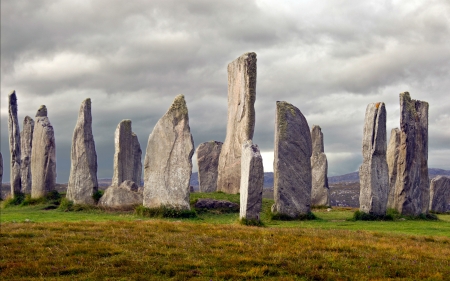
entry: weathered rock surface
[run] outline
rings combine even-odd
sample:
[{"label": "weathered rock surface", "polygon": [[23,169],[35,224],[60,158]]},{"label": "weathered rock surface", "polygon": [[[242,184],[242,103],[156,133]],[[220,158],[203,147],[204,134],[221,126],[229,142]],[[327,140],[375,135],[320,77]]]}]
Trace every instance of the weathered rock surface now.
[{"label": "weathered rock surface", "polygon": [[217,190],[227,193],[235,194],[240,192],[241,158],[242,145],[244,141],[253,139],[255,121],[255,112],[254,105],[256,98],[257,58],[255,53],[245,53],[228,65],[228,111],[227,132],[225,141],[222,147],[219,160],[218,171]]},{"label": "weathered rock surface", "polygon": [[372,103],[367,106],[366,110],[362,146],[363,162],[359,170],[360,182],[360,211],[370,214],[382,216],[386,214],[386,209],[389,191],[389,177],[388,166],[386,160],[386,152],[387,148],[386,137],[386,112],[385,105],[382,101],[381,103]]},{"label": "weathered rock surface", "polygon": [[193,139],[190,130],[189,124],[188,109],[183,95],[178,95],[164,116],[158,121],[149,137],[145,158],[144,167],[144,198],[143,203],[145,207],[154,208],[163,206],[172,208],[189,210],[190,180],[192,169],[192,158],[194,151]]},{"label": "weathered rock surface", "polygon": [[323,134],[321,130],[320,126],[313,125],[311,132],[312,146],[311,166],[312,174],[312,182],[311,201],[311,205],[316,206],[330,206],[330,193],[327,174],[328,170],[328,164],[326,155],[324,152],[324,147]]},{"label": "weathered rock surface", "polygon": [[132,209],[137,205],[141,205],[143,201],[143,197],[142,193],[130,190],[129,187],[121,186],[120,187],[116,186],[109,186],[105,191],[103,195],[98,202],[98,206],[108,207],[109,208]]},{"label": "weathered rock surface", "polygon": [[9,136],[10,154],[10,178],[11,194],[21,193],[21,150],[20,131],[17,114],[18,109],[17,98],[15,91],[14,91],[9,94],[8,99],[9,106],[8,109],[9,116],[8,121]]},{"label": "weathered rock surface", "polygon": [[388,199],[387,208],[395,209],[394,196],[396,187],[397,177],[398,159],[400,147],[400,131],[397,127],[391,130],[391,134],[386,154],[386,160],[388,165],[389,179],[389,192]]},{"label": "weathered rock surface", "polygon": [[86,204],[91,205],[96,204],[92,196],[98,191],[97,168],[97,157],[92,129],[91,99],[89,98],[83,101],[80,107],[77,123],[75,127],[72,140],[71,157],[71,167],[66,198],[77,204]]},{"label": "weathered rock surface", "polygon": [[[3,157],[1,151],[0,154],[0,189],[2,185],[3,173]],[[0,195],[0,199],[2,199],[1,194]]]},{"label": "weathered rock surface", "polygon": [[430,191],[430,198],[429,209],[433,211],[441,213],[450,212],[450,177],[446,176],[438,176],[431,180]]},{"label": "weathered rock surface", "polygon": [[32,186],[31,177],[31,163],[32,143],[34,127],[34,121],[30,116],[25,116],[23,123],[23,129],[21,133],[21,188],[21,192],[25,194],[31,194],[31,184]]},{"label": "weathered rock surface", "polygon": [[211,142],[206,142],[199,145],[196,152],[197,153],[198,173],[199,188],[200,192],[217,192],[218,163],[223,143],[216,141],[209,141]]},{"label": "weathered rock surface", "polygon": [[142,152],[140,146],[137,135],[132,132],[132,124],[131,120],[122,120],[117,127],[115,134],[115,145],[114,166],[112,182],[112,186],[119,186],[123,181],[128,180],[134,181],[135,183],[140,184],[141,180],[141,169],[142,171],[141,156]]},{"label": "weathered rock surface", "polygon": [[306,119],[298,108],[284,101],[277,101],[277,107],[275,125],[274,169],[274,197],[275,203],[272,207],[272,212],[295,218],[310,212],[312,180],[311,169],[312,141],[309,127]]},{"label": "weathered rock surface", "polygon": [[138,192],[139,188],[138,184],[137,184],[134,182],[129,180],[125,180],[127,181],[122,182],[120,186],[118,187],[129,189],[131,191]]},{"label": "weathered rock surface", "polygon": [[240,219],[259,220],[262,206],[262,197],[264,181],[264,174],[263,161],[259,149],[259,147],[250,140],[244,142],[242,149],[241,162],[240,207]]},{"label": "weathered rock surface", "polygon": [[199,199],[198,199],[194,206],[197,209],[213,209],[231,212],[235,212],[239,211],[239,204],[234,203],[226,200],[218,200],[207,198],[201,198]]},{"label": "weathered rock surface", "polygon": [[427,102],[416,100],[412,100],[408,92],[400,93],[400,147],[398,159],[397,178],[396,188],[394,198],[396,208],[401,214],[418,216],[417,215],[428,212],[429,199],[428,158],[428,114],[429,106]]},{"label": "weathered rock surface", "polygon": [[45,105],[42,105],[39,109],[36,115],[32,144],[31,170],[32,178],[32,188],[31,197],[36,198],[43,197],[49,192],[55,190],[56,178],[56,148],[53,128],[47,116],[47,109]]}]

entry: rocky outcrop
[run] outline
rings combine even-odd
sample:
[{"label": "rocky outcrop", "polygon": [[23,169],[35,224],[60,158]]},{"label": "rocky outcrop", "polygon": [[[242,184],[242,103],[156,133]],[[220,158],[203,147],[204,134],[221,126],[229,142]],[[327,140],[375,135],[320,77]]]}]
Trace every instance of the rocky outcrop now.
[{"label": "rocky outcrop", "polygon": [[199,145],[196,151],[197,155],[198,170],[198,174],[199,188],[200,192],[217,192],[218,163],[223,143],[216,141],[209,141],[211,142],[206,142]]},{"label": "rocky outcrop", "polygon": [[142,205],[143,197],[142,193],[137,192],[130,189],[130,182],[132,187],[137,185],[133,182],[129,181],[124,181],[121,186],[111,186],[106,189],[103,195],[98,202],[98,206],[99,206],[124,210],[132,210],[135,206]]},{"label": "rocky outcrop", "polygon": [[228,115],[226,139],[223,145],[219,160],[218,171],[217,190],[222,192],[235,194],[240,192],[241,155],[242,145],[246,140],[251,140],[253,137],[255,122],[255,112],[254,105],[256,98],[257,60],[255,53],[245,53],[228,65]]},{"label": "rocky outcrop", "polygon": [[224,212],[238,212],[239,210],[239,204],[234,203],[226,200],[219,200],[207,198],[201,198],[199,199],[198,199],[194,206],[197,209],[218,210]]},{"label": "rocky outcrop", "polygon": [[42,105],[39,109],[36,115],[35,124],[33,135],[31,163],[32,185],[32,190],[31,194],[32,198],[37,198],[45,196],[49,192],[55,190],[56,178],[56,148],[53,128],[47,116],[47,109],[45,105]]},{"label": "rocky outcrop", "polygon": [[359,170],[360,184],[360,211],[366,213],[379,216],[385,216],[389,190],[389,176],[386,158],[387,143],[386,142],[386,113],[385,104],[381,102],[379,103],[372,103],[367,106],[366,110],[362,146],[363,162]]},{"label": "rocky outcrop", "polygon": [[192,169],[192,158],[194,151],[193,139],[190,130],[189,124],[188,109],[183,95],[179,95],[175,99],[166,114],[158,121],[149,137],[145,158],[144,167],[144,198],[143,203],[145,207],[151,208],[155,208],[163,206],[170,208],[182,209],[189,210],[190,180]]},{"label": "rocky outcrop", "polygon": [[32,183],[31,180],[31,163],[32,143],[34,127],[34,121],[30,116],[25,116],[23,123],[23,129],[21,133],[21,183],[22,193],[27,194],[31,194],[31,187]]},{"label": "rocky outcrop", "polygon": [[400,147],[400,131],[397,127],[391,130],[391,134],[386,154],[386,159],[388,167],[389,179],[389,192],[388,197],[387,208],[395,209],[394,196],[396,187],[397,177],[398,159]]},{"label": "rocky outcrop", "polygon": [[14,91],[9,94],[8,99],[8,111],[9,115],[8,122],[9,137],[10,153],[10,178],[11,194],[13,195],[21,192],[21,149],[20,132],[17,114],[18,109],[17,98],[15,91]]},{"label": "rocky outcrop", "polygon": [[312,206],[330,206],[330,192],[328,184],[328,179],[327,175],[328,169],[328,164],[326,155],[324,152],[324,147],[323,134],[320,127],[321,126],[313,125],[311,132],[312,146],[311,166],[312,174],[312,180],[311,203]]},{"label": "rocky outcrop", "polygon": [[97,171],[97,157],[92,129],[91,99],[89,98],[82,102],[79,112],[77,123],[75,127],[72,140],[71,157],[71,167],[66,198],[77,204],[86,204],[91,205],[95,204],[93,196],[98,190]]},{"label": "rocky outcrop", "polygon": [[306,119],[298,108],[284,101],[277,101],[277,107],[275,125],[274,169],[274,197],[275,203],[272,207],[272,212],[293,218],[310,213],[312,180],[311,169],[312,141],[309,127]]},{"label": "rocky outcrop", "polygon": [[248,140],[243,145],[242,149],[241,162],[240,207],[240,219],[256,220],[260,221],[260,214],[262,206],[262,197],[264,181],[264,174],[263,161],[259,149],[259,147],[250,140]]},{"label": "rocky outcrop", "polygon": [[112,186],[119,186],[123,181],[130,180],[138,184],[141,182],[141,169],[142,171],[141,156],[142,152],[140,146],[137,135],[132,132],[132,124],[131,120],[122,120],[117,127],[115,134],[115,143],[114,166],[112,182]]},{"label": "rocky outcrop", "polygon": [[395,206],[398,211],[402,214],[415,216],[427,212],[429,203],[428,155],[428,112],[429,106],[427,102],[416,100],[412,100],[408,92],[400,93],[400,147],[398,159],[397,178],[396,188],[394,196]]},{"label": "rocky outcrop", "polygon": [[430,198],[429,209],[435,212],[441,213],[450,212],[450,177],[446,176],[438,176],[431,180],[430,191]]}]

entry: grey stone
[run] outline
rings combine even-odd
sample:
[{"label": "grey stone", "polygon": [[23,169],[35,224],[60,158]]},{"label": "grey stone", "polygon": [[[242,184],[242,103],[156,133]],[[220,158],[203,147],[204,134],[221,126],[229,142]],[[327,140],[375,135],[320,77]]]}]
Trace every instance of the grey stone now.
[{"label": "grey stone", "polygon": [[197,155],[198,170],[198,174],[199,188],[200,192],[217,192],[218,163],[223,143],[216,141],[209,141],[211,142],[206,142],[199,145],[196,151]]},{"label": "grey stone", "polygon": [[51,124],[47,116],[47,110],[44,104],[39,109],[36,115],[32,144],[31,168],[32,180],[32,187],[31,198],[37,198],[45,196],[49,192],[55,190],[56,178],[56,149],[53,126]]},{"label": "grey stone", "polygon": [[255,121],[255,112],[254,105],[256,98],[257,58],[255,53],[245,53],[228,65],[228,115],[226,139],[223,145],[219,160],[218,169],[217,190],[227,193],[235,194],[240,192],[241,158],[242,145],[244,141],[253,139]]},{"label": "grey stone", "polygon": [[170,208],[189,210],[190,180],[192,169],[192,158],[194,151],[193,139],[190,130],[189,124],[188,109],[183,95],[178,95],[164,116],[158,121],[149,137],[145,158],[144,167],[144,198],[143,202],[145,207],[154,208],[164,206]]},{"label": "grey stone", "polygon": [[306,119],[298,108],[284,101],[277,101],[277,105],[275,125],[274,169],[274,197],[275,203],[272,207],[272,212],[294,218],[310,213],[312,180],[311,168],[312,144],[310,130]]},{"label": "grey stone", "polygon": [[327,174],[328,170],[328,164],[326,155],[324,152],[324,147],[323,134],[320,127],[321,126],[313,125],[311,132],[312,146],[311,166],[312,178],[311,203],[312,206],[330,206],[330,193]]},{"label": "grey stone", "polygon": [[21,133],[21,177],[22,193],[27,194],[31,194],[31,188],[32,184],[31,179],[31,163],[32,143],[34,127],[34,121],[30,116],[25,116],[23,123],[23,129]]},{"label": "grey stone", "polygon": [[219,200],[207,198],[202,198],[198,199],[194,206],[197,209],[206,209],[211,210],[211,209],[224,211],[229,212],[235,212],[239,211],[239,204],[234,203],[226,200]]},{"label": "grey stone", "polygon": [[131,191],[128,187],[109,186],[105,191],[103,195],[98,202],[98,206],[121,209],[125,210],[129,209],[132,210],[135,206],[142,205],[143,199],[143,194],[135,191]]},{"label": "grey stone", "polygon": [[[0,188],[2,187],[3,171],[3,157],[1,151],[0,153]],[[0,199],[2,199],[1,195],[1,191],[0,194]]]},{"label": "grey stone", "polygon": [[435,212],[443,213],[450,212],[450,177],[446,176],[438,176],[431,180],[430,191],[430,198],[429,209]]},{"label": "grey stone", "polygon": [[122,182],[120,186],[118,187],[129,189],[131,191],[138,192],[139,188],[139,186],[134,182],[129,180],[125,180],[127,181]]},{"label": "grey stone", "polygon": [[264,175],[263,160],[259,150],[259,147],[250,140],[247,140],[242,147],[241,163],[240,206],[240,219],[260,220],[260,214],[262,206],[262,197],[264,181]]},{"label": "grey stone", "polygon": [[383,102],[369,104],[366,109],[362,145],[363,162],[359,169],[360,185],[360,211],[365,213],[382,216],[386,214],[386,209],[389,191],[389,177],[388,166],[386,160],[386,152],[387,148],[386,137],[386,110]]},{"label": "grey stone", "polygon": [[8,99],[9,104],[8,111],[9,115],[8,124],[9,134],[10,156],[10,177],[11,195],[13,195],[21,192],[21,152],[20,148],[21,144],[20,137],[20,132],[17,114],[18,109],[17,98],[15,91],[13,91],[9,94]]},{"label": "grey stone", "polygon": [[428,171],[428,114],[429,106],[427,102],[416,100],[412,100],[408,92],[400,93],[400,147],[398,159],[397,176],[396,188],[394,196],[394,203],[397,210],[404,215],[411,215],[416,216],[427,212],[430,198]]},{"label": "grey stone", "polygon": [[122,120],[118,125],[115,134],[115,143],[114,166],[112,182],[112,186],[119,186],[123,181],[128,180],[134,181],[135,183],[140,184],[141,180],[142,167],[141,160],[141,156],[142,152],[140,146],[137,135],[132,132],[132,124],[131,120]]},{"label": "grey stone", "polygon": [[400,131],[397,127],[391,130],[391,134],[386,154],[386,160],[388,165],[389,179],[389,191],[387,207],[389,209],[395,209],[394,197],[395,193],[397,178],[397,174],[398,160],[400,145]]},{"label": "grey stone", "polygon": [[94,205],[95,203],[93,196],[98,190],[97,169],[97,157],[92,129],[91,99],[87,97],[81,104],[77,122],[73,134],[71,152],[71,167],[66,198],[77,204],[83,204]]}]

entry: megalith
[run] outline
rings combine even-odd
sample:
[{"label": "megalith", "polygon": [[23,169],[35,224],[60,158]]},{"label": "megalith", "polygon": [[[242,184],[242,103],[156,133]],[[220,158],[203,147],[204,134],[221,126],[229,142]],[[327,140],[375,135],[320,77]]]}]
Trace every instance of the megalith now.
[{"label": "megalith", "polygon": [[299,109],[289,103],[282,101],[277,101],[276,105],[274,157],[274,198],[275,202],[271,209],[273,213],[293,218],[310,213],[312,181],[311,167],[312,143],[310,130],[306,119]]},{"label": "megalith", "polygon": [[127,180],[122,182],[120,186],[111,186],[106,189],[103,195],[99,200],[98,205],[100,206],[119,209],[123,210],[132,209],[138,205],[142,205],[143,199],[143,194],[137,191],[137,185],[134,181]]},{"label": "megalith", "polygon": [[8,97],[8,114],[9,112],[8,118],[9,141],[10,149],[10,176],[11,196],[21,192],[21,149],[20,132],[17,114],[18,108],[16,92],[12,91]]},{"label": "megalith", "polygon": [[386,137],[386,110],[383,102],[369,104],[366,109],[362,145],[363,162],[359,169],[360,185],[360,211],[369,214],[380,216],[385,216],[389,190],[389,179],[388,166],[386,160],[386,152],[387,148]]},{"label": "megalith", "polygon": [[262,197],[264,181],[264,175],[263,162],[259,147],[250,140],[248,140],[242,145],[241,164],[240,205],[240,219],[255,220],[260,221],[260,214],[262,206]]},{"label": "megalith", "polygon": [[92,129],[91,99],[87,97],[81,104],[76,125],[73,134],[71,152],[71,166],[66,198],[72,201],[76,204],[86,204],[91,205],[96,204],[93,195],[98,191],[97,170],[97,157]]},{"label": "megalith", "polygon": [[430,198],[428,171],[428,114],[429,106],[427,102],[411,99],[409,92],[400,93],[400,147],[398,159],[396,191],[395,189],[394,199],[396,208],[401,214],[416,216],[427,212]]},{"label": "megalith", "polygon": [[34,127],[34,121],[30,116],[25,116],[23,123],[23,128],[21,134],[21,192],[25,194],[31,194],[31,186],[32,185],[31,178],[31,163],[32,143]]},{"label": "megalith", "polygon": [[[3,172],[3,157],[1,151],[0,154],[0,190],[2,186]],[[1,194],[1,189],[0,192],[0,199],[2,199]]]},{"label": "megalith", "polygon": [[386,158],[387,163],[388,167],[389,179],[389,189],[387,207],[389,209],[395,209],[394,196],[396,187],[397,177],[398,158],[399,154],[400,144],[400,131],[397,127],[391,130],[391,134],[389,142],[387,147]]},{"label": "megalith", "polygon": [[31,197],[36,198],[43,197],[49,192],[55,190],[56,178],[56,150],[53,126],[51,124],[47,115],[47,109],[45,105],[42,105],[37,112],[35,120],[35,125],[33,134],[31,164],[32,186]]},{"label": "megalith", "polygon": [[150,208],[156,208],[164,206],[169,208],[189,210],[190,180],[192,169],[192,158],[194,151],[193,139],[190,132],[188,110],[185,100],[183,95],[178,95],[164,116],[158,121],[149,137],[145,158],[144,167],[144,177],[143,206]]},{"label": "megalith", "polygon": [[132,132],[132,124],[131,120],[122,120],[118,125],[115,132],[115,148],[112,184],[114,186],[119,186],[123,182],[127,180],[131,180],[139,185],[141,181],[141,172],[142,168],[141,159],[141,148],[136,134]]},{"label": "megalith", "polygon": [[326,155],[324,152],[324,147],[323,134],[320,126],[314,125],[311,130],[312,148],[311,164],[312,180],[311,203],[312,206],[330,206],[330,192],[328,184],[328,179],[327,175],[328,169],[328,164]]},{"label": "megalith", "polygon": [[197,156],[198,170],[198,174],[199,188],[200,192],[217,192],[218,163],[223,143],[216,141],[208,141],[200,144],[196,150]]},{"label": "megalith", "polygon": [[255,122],[255,112],[254,105],[256,98],[257,60],[255,53],[245,53],[228,65],[228,114],[226,140],[223,144],[219,159],[218,169],[217,190],[222,192],[235,194],[240,192],[241,160],[242,144],[247,140],[251,140],[253,137]]},{"label": "megalith", "polygon": [[429,210],[440,213],[450,212],[450,177],[446,176],[438,176],[431,180],[430,191],[430,197]]}]

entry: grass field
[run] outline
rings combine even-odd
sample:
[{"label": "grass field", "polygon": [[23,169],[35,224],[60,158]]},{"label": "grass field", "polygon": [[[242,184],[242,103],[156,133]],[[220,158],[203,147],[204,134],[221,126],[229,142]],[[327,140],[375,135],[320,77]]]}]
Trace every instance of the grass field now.
[{"label": "grass field", "polygon": [[[238,224],[238,213],[215,214],[211,212],[199,213],[198,218],[184,219],[155,219],[139,217],[131,212],[112,212],[96,209],[73,212],[64,212],[52,209],[45,211],[46,205],[1,208],[0,280],[241,280],[245,279],[302,280],[386,280],[397,278],[401,280],[450,280],[450,215],[439,215],[439,221],[407,220],[385,221],[349,221],[355,209],[346,208],[320,209],[312,211],[318,219],[310,221],[270,221],[266,213],[273,201],[264,199],[262,219],[266,227],[249,227]],[[191,202],[200,197],[211,197],[238,202],[240,197],[217,193],[207,195],[193,192]]]}]

